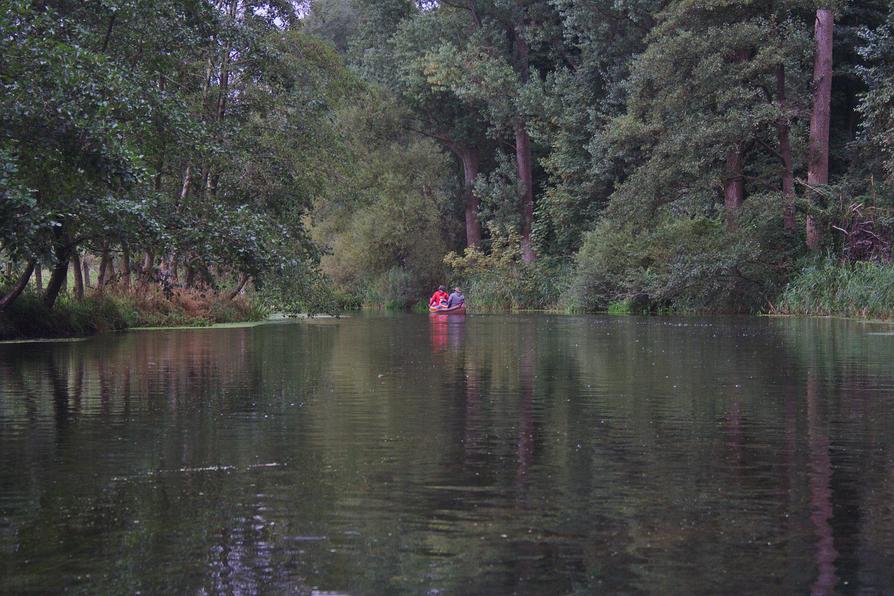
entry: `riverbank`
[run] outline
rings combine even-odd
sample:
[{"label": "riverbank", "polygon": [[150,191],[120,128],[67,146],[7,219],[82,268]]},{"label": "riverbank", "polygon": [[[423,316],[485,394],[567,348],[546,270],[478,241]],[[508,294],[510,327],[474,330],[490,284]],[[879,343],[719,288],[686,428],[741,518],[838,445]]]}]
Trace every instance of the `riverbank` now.
[{"label": "riverbank", "polygon": [[836,316],[866,320],[894,320],[894,266],[888,263],[862,262],[851,264],[841,264],[827,258],[812,264],[801,270],[787,285],[775,303],[771,305],[770,312],[774,314],[821,316]]},{"label": "riverbank", "polygon": [[[253,322],[265,320],[269,313],[257,302],[242,296],[231,299],[227,295],[193,290],[176,289],[166,294],[161,288],[150,286],[137,289],[113,288],[91,294],[81,300],[63,293],[52,310],[48,309],[37,294],[26,292],[0,316],[0,340],[81,337],[104,332],[135,328],[203,327],[215,324]],[[680,301],[657,301],[645,291],[629,294],[632,288],[617,288],[610,302],[600,308],[585,308],[586,301],[576,294],[581,289],[570,282],[573,270],[569,263],[549,262],[526,264],[515,262],[512,266],[467,268],[459,280],[470,299],[470,312],[513,312],[530,310],[571,313],[648,314],[698,314],[711,311],[693,308],[684,295]],[[894,268],[890,264],[867,262],[848,264],[826,259],[809,263],[792,276],[781,292],[752,313],[811,316],[835,316],[865,320],[894,320]],[[425,301],[399,308],[426,312]]]},{"label": "riverbank", "polygon": [[241,296],[233,299],[215,293],[177,289],[167,294],[155,287],[128,290],[117,289],[94,293],[79,300],[63,294],[52,309],[47,308],[38,295],[31,293],[22,294],[6,311],[0,313],[0,340],[78,337],[137,327],[200,327],[221,323],[247,322],[264,320],[268,314],[265,309]]}]

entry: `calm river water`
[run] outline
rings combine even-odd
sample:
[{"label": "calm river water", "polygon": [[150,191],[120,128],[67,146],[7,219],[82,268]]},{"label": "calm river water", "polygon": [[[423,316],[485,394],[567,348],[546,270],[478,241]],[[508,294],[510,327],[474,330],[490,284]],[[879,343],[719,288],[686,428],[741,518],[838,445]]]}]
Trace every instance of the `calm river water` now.
[{"label": "calm river water", "polygon": [[450,317],[362,316],[277,323],[248,328],[128,332],[83,341],[0,345],[0,592],[115,592],[427,594],[764,593],[891,592],[894,587],[894,340],[887,326],[841,321],[750,318],[657,318],[524,315]]}]

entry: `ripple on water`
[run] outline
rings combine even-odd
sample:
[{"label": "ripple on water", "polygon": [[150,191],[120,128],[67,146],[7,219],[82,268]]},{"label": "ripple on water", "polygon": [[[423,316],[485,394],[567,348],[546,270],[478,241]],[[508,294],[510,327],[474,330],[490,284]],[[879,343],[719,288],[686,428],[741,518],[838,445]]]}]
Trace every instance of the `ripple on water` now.
[{"label": "ripple on water", "polygon": [[368,316],[237,329],[163,331],[103,337],[76,343],[0,347],[0,592],[221,592],[466,593],[679,592],[806,592],[822,581],[840,591],[884,592],[894,581],[888,555],[894,548],[894,377],[890,366],[894,345],[855,322],[792,319],[521,316],[472,316],[444,322],[424,316]]}]

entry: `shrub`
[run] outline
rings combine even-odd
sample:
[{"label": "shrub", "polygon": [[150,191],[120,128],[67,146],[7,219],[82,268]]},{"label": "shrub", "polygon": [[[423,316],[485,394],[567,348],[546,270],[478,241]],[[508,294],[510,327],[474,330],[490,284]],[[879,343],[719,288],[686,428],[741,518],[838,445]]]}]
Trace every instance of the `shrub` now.
[{"label": "shrub", "polygon": [[420,296],[424,296],[427,289],[421,286],[418,276],[401,267],[392,267],[381,274],[371,277],[364,283],[360,293],[364,304],[368,306],[383,307],[389,310],[402,310],[417,302]]},{"label": "shrub", "polygon": [[763,309],[781,287],[792,270],[794,247],[798,239],[785,234],[779,221],[781,214],[777,194],[764,197],[750,197],[740,212],[738,230],[728,231],[721,219],[702,216],[687,218],[669,214],[662,215],[652,227],[638,228],[630,224],[619,225],[606,218],[587,236],[577,256],[574,276],[563,302],[569,310],[592,311],[606,310],[611,304],[633,300],[638,304],[647,303],[646,310],[661,311],[745,312]]},{"label": "shrub", "polygon": [[0,339],[47,337],[74,337],[135,327],[200,326],[219,323],[266,319],[267,311],[260,304],[240,297],[232,301],[217,294],[178,289],[167,297],[161,288],[150,286],[126,290],[119,288],[90,294],[80,301],[66,294],[60,295],[53,309],[47,309],[39,295],[26,291],[5,311],[0,314]]},{"label": "shrub", "polygon": [[462,256],[451,251],[443,260],[452,273],[453,279],[463,288],[469,307],[478,310],[506,310],[555,308],[568,283],[570,266],[566,261],[543,257],[532,263],[525,263],[522,259],[520,236],[513,230],[503,233],[491,228],[492,241],[490,253],[486,253],[477,247],[467,247]]},{"label": "shrub", "polygon": [[117,300],[110,296],[101,294],[90,296],[82,300],[75,300],[65,295],[60,296],[53,309],[48,309],[40,296],[32,292],[25,292],[6,310],[0,314],[0,339],[8,339],[46,337],[74,337],[127,328],[130,323],[129,317],[131,313]]}]

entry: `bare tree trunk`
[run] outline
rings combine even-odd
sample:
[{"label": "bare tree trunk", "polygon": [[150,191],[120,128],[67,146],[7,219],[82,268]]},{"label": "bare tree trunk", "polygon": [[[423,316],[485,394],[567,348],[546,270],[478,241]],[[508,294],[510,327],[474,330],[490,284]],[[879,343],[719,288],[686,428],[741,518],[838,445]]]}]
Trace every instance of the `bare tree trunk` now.
[{"label": "bare tree trunk", "polygon": [[523,119],[519,118],[515,125],[516,151],[516,157],[520,192],[522,199],[521,209],[522,223],[521,235],[522,239],[522,257],[525,262],[533,262],[536,258],[531,237],[533,226],[534,207],[532,161],[529,137]]},{"label": "bare tree trunk", "polygon": [[[813,79],[814,89],[813,106],[810,125],[808,161],[808,186],[828,184],[829,137],[833,56],[833,38],[834,18],[831,10],[827,9],[816,10],[815,35],[816,48]],[[822,238],[822,232],[812,216],[808,215],[806,223],[807,245],[812,250],[818,250]]]},{"label": "bare tree trunk", "polygon": [[744,180],[743,175],[744,161],[741,149],[738,145],[727,151],[724,178],[724,203],[727,229],[731,231],[736,229],[738,213],[744,201]]},{"label": "bare tree trunk", "polygon": [[84,297],[84,285],[83,274],[81,266],[81,261],[78,250],[74,249],[71,255],[71,262],[73,274],[75,294],[77,299],[82,300]]},{"label": "bare tree trunk", "polygon": [[70,248],[66,246],[63,239],[59,237],[55,250],[56,262],[46,289],[43,300],[46,307],[52,309],[54,306],[60,292],[65,287],[70,258]]},{"label": "bare tree trunk", "polygon": [[92,284],[90,274],[90,262],[91,258],[85,251],[84,257],[81,259],[82,263],[83,277],[83,281],[85,288],[91,288]]},{"label": "bare tree trunk", "polygon": [[481,226],[478,218],[479,200],[474,191],[474,182],[478,175],[479,159],[477,148],[471,147],[465,147],[458,150],[463,165],[465,217],[467,240],[467,246],[477,245],[481,239]]},{"label": "bare tree trunk", "polygon": [[130,253],[129,248],[125,245],[122,250],[121,265],[121,273],[123,286],[129,290],[131,286],[131,270]]},{"label": "bare tree trunk", "polygon": [[229,295],[229,299],[232,300],[236,298],[240,294],[247,283],[249,279],[249,275],[244,273],[237,288]]},{"label": "bare tree trunk", "polygon": [[[218,122],[222,122],[225,116],[228,98],[232,59],[231,55],[233,51],[232,44],[226,44],[223,55],[222,54],[219,78],[219,84],[217,102],[213,117]],[[204,191],[211,196],[216,196],[219,180],[219,174],[214,171],[213,165],[209,165],[204,178]],[[231,19],[235,19],[239,3],[238,1],[232,0],[228,7],[228,14]]]},{"label": "bare tree trunk", "polygon": [[107,269],[106,270],[106,279],[105,284],[107,285],[115,283],[117,276],[115,266],[115,261],[111,254],[109,256]]},{"label": "bare tree trunk", "polygon": [[111,260],[108,248],[105,248],[102,253],[101,257],[97,283],[97,288],[101,289],[105,287],[109,278],[108,270],[110,265]]},{"label": "bare tree trunk", "polygon": [[14,285],[6,295],[0,297],[0,311],[4,310],[14,302],[25,289],[35,269],[35,262],[32,260],[27,263],[25,270]]},{"label": "bare tree trunk", "polygon": [[794,186],[792,153],[790,139],[790,129],[786,112],[786,95],[785,90],[786,78],[784,65],[780,64],[777,68],[776,76],[777,82],[777,101],[780,112],[780,118],[777,125],[780,159],[783,165],[782,185],[784,200],[783,212],[785,229],[794,231],[796,226],[794,207],[795,193]]},{"label": "bare tree trunk", "polygon": [[[737,225],[738,213],[745,199],[744,188],[744,155],[740,143],[736,142],[727,152],[723,179],[726,226],[728,231],[736,230]],[[739,48],[734,51],[731,58],[732,68],[740,68],[736,65],[748,62],[750,51],[744,48]]]},{"label": "bare tree trunk", "polygon": [[179,197],[179,204],[182,205],[185,201],[188,196],[191,181],[192,171],[191,165],[187,164],[184,172],[182,185]]},{"label": "bare tree trunk", "polygon": [[42,271],[42,267],[38,264],[35,269],[34,272],[35,283],[37,292],[39,293],[43,292],[44,287],[43,286]]}]

